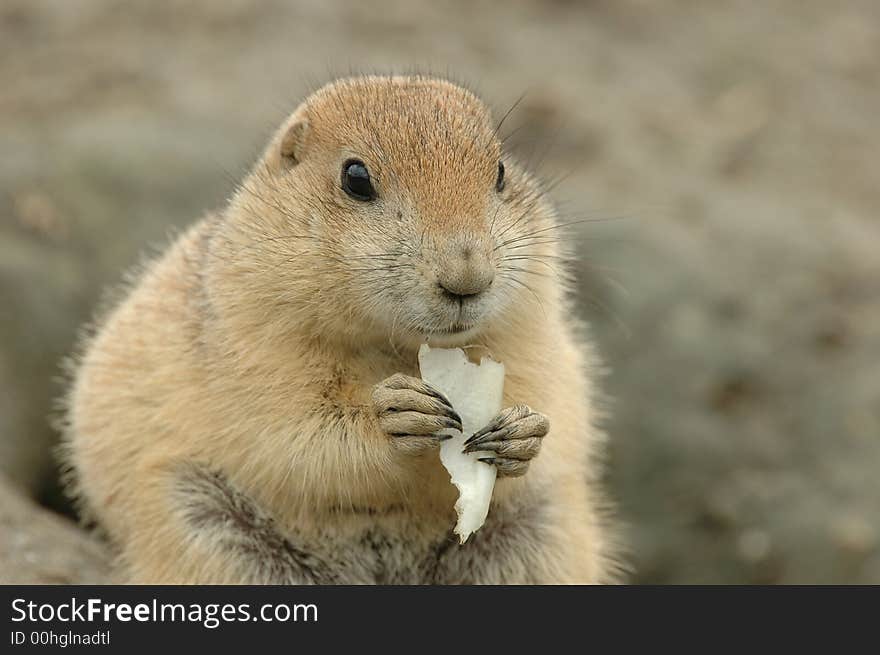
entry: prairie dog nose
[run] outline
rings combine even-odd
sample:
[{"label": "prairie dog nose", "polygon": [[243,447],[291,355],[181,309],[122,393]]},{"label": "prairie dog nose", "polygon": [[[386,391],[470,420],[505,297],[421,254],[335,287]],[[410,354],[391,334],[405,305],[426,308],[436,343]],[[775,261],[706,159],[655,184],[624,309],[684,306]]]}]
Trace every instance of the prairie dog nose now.
[{"label": "prairie dog nose", "polygon": [[488,257],[469,244],[460,244],[450,248],[448,254],[444,259],[442,269],[438,276],[438,284],[445,293],[452,296],[461,297],[474,296],[484,291],[492,284],[495,272],[492,264]]}]

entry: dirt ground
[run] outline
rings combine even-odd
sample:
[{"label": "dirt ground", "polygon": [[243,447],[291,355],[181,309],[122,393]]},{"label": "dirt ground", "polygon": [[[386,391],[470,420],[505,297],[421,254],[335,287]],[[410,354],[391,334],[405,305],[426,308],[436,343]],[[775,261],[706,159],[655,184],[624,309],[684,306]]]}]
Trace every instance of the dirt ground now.
[{"label": "dirt ground", "polygon": [[558,184],[554,192],[566,219],[614,219],[578,226],[578,311],[590,324],[608,367],[609,484],[627,528],[636,583],[880,582],[880,104],[880,4],[872,1],[779,0],[764,3],[629,0],[468,2],[148,2],[4,0],[0,9],[0,467],[20,487],[50,505],[57,503],[48,448],[55,438],[45,419],[57,390],[58,363],[105,288],[149,246],[223,200],[276,124],[312,87],[348,71],[433,71],[469,83],[500,113],[526,94],[505,126],[516,153]]}]

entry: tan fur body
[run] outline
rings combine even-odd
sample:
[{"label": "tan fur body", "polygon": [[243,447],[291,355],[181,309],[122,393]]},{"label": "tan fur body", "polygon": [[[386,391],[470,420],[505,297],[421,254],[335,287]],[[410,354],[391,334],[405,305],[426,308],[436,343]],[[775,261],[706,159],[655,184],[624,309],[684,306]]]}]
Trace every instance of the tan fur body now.
[{"label": "tan fur body", "polygon": [[[498,480],[487,524],[462,547],[451,537],[456,493],[434,449],[410,452],[380,430],[369,398],[374,385],[396,373],[418,377],[416,349],[427,338],[406,322],[421,311],[406,307],[425,295],[424,316],[437,316],[431,276],[451,266],[443,245],[465,233],[486,253],[512,235],[553,227],[553,211],[524,172],[509,163],[509,196],[491,194],[500,148],[484,107],[472,95],[448,83],[420,78],[364,78],[323,88],[294,113],[226,209],[197,223],[145,271],[126,299],[107,317],[81,359],[68,401],[67,456],[76,473],[76,492],[116,545],[129,579],[137,582],[586,583],[611,581],[617,572],[596,486],[600,432],[596,429],[590,377],[596,365],[566,309],[564,282],[555,273],[522,277],[529,289],[497,276],[486,303],[488,319],[464,335],[428,337],[432,345],[484,344],[506,368],[505,405],[526,404],[548,416],[551,430],[525,476]],[[362,157],[375,177],[379,200],[371,205],[354,203],[339,192],[339,162],[350,156]],[[556,257],[561,250],[556,240],[524,236],[534,259],[512,263],[547,273],[536,257]],[[264,538],[258,548],[240,541]],[[290,163],[277,153],[295,151]],[[375,262],[397,262],[380,271]],[[285,554],[275,559],[276,541]]]}]

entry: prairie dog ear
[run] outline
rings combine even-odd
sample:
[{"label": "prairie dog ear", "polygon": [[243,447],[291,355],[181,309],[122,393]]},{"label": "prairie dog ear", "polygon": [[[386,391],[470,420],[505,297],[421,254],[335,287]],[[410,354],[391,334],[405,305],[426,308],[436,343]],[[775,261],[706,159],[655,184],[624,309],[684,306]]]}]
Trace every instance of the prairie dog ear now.
[{"label": "prairie dog ear", "polygon": [[305,153],[306,142],[309,130],[309,123],[307,119],[303,118],[298,118],[291,123],[287,128],[281,138],[279,146],[280,165],[289,167],[294,166],[302,161]]}]

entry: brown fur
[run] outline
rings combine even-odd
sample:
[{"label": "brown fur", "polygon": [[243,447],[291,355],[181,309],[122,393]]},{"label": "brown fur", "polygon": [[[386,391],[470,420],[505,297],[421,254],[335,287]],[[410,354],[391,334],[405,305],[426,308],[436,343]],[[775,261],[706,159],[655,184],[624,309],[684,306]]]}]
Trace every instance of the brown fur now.
[{"label": "brown fur", "polygon": [[[617,571],[597,489],[599,442],[590,377],[596,365],[566,307],[554,211],[531,177],[503,153],[488,111],[474,95],[448,82],[420,77],[369,77],[339,81],[314,93],[288,119],[224,210],[199,221],[146,270],[87,345],[68,398],[66,453],[77,479],[76,492],[116,545],[129,579],[140,582],[566,583],[611,581]],[[483,344],[506,366],[505,405],[528,404],[550,418],[550,432],[526,476],[498,481],[487,524],[462,547],[451,539],[455,493],[434,449],[403,449],[381,429],[369,396],[376,384],[398,372],[418,377],[416,350],[427,338],[433,346]],[[378,200],[361,204],[340,189],[341,164],[352,156],[365,161],[374,179]],[[458,306],[438,291],[438,280],[451,274],[466,281],[487,273],[495,279],[478,300]],[[506,164],[506,189],[495,191],[498,158]],[[439,333],[462,323],[463,333]]]}]

